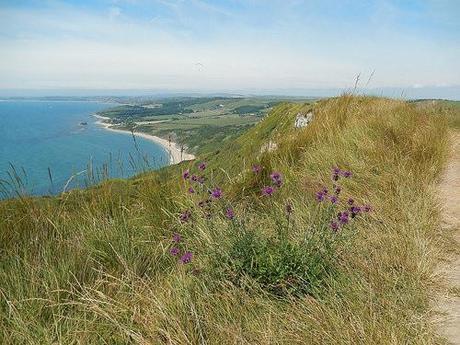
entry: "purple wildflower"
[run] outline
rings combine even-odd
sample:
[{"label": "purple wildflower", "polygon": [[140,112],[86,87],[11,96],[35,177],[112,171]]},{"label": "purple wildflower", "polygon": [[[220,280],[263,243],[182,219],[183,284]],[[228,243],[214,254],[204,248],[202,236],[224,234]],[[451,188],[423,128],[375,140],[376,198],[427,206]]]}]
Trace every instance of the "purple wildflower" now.
[{"label": "purple wildflower", "polygon": [[323,187],[322,192],[325,196],[326,195],[328,194],[328,189],[325,187]]},{"label": "purple wildflower", "polygon": [[181,213],[180,217],[180,221],[184,223],[189,221],[189,220],[191,216],[191,212],[188,210],[187,210],[182,213]]},{"label": "purple wildflower", "polygon": [[349,215],[347,211],[343,211],[345,212],[340,212],[337,217],[340,223],[343,224],[347,224],[349,220]]},{"label": "purple wildflower", "polygon": [[336,204],[338,201],[338,197],[335,195],[331,195],[330,198],[329,198],[332,204]]},{"label": "purple wildflower", "polygon": [[281,186],[282,182],[282,175],[278,172],[273,172],[270,176],[270,177],[275,185],[279,187]]},{"label": "purple wildflower", "polygon": [[323,192],[321,191],[317,192],[316,193],[316,199],[318,202],[322,202],[324,200],[324,196],[325,196]]},{"label": "purple wildflower", "polygon": [[178,243],[180,242],[182,238],[180,234],[176,233],[173,236],[172,241]]},{"label": "purple wildflower", "polygon": [[339,195],[342,189],[340,186],[335,186],[334,191],[336,195]]},{"label": "purple wildflower", "polygon": [[262,195],[265,196],[270,196],[274,193],[275,189],[273,187],[269,186],[266,186],[262,188]]},{"label": "purple wildflower", "polygon": [[198,178],[196,175],[192,175],[191,178],[192,181],[195,182],[199,179]]},{"label": "purple wildflower", "polygon": [[180,259],[181,263],[186,264],[191,262],[193,255],[191,252],[187,251],[182,255],[182,257]]},{"label": "purple wildflower", "polygon": [[336,221],[332,221],[330,224],[330,226],[333,231],[337,231],[339,227],[339,225]]},{"label": "purple wildflower", "polygon": [[175,247],[173,247],[170,249],[170,253],[172,256],[176,256],[178,255],[180,251],[179,248]]},{"label": "purple wildflower", "polygon": [[193,187],[189,187],[188,190],[189,193],[191,194],[195,193],[195,191]]},{"label": "purple wildflower", "polygon": [[235,215],[233,209],[230,207],[229,206],[226,210],[226,213],[225,214],[227,218],[231,220],[233,219]]},{"label": "purple wildflower", "polygon": [[263,168],[259,165],[256,164],[252,166],[252,171],[256,174],[260,173],[262,169]]},{"label": "purple wildflower", "polygon": [[352,172],[350,171],[343,171],[342,170],[341,175],[346,178],[350,178],[352,176]]},{"label": "purple wildflower", "polygon": [[340,176],[341,171],[338,167],[334,167],[332,170],[332,175],[331,177],[333,181],[337,181],[339,178],[339,174]]},{"label": "purple wildflower", "polygon": [[351,205],[350,206],[354,204],[354,200],[351,198],[349,198],[347,202],[349,204],[347,205]]},{"label": "purple wildflower", "polygon": [[210,193],[212,197],[216,199],[220,199],[222,196],[222,190],[219,188],[217,187],[213,189]]},{"label": "purple wildflower", "polygon": [[276,181],[280,179],[281,179],[281,174],[278,172],[272,172],[274,173],[270,174],[270,178],[274,181]]},{"label": "purple wildflower", "polygon": [[205,177],[204,176],[200,176],[199,178],[198,176],[198,181],[200,184],[204,184],[205,180]]},{"label": "purple wildflower", "polygon": [[361,212],[361,208],[356,206],[353,206],[349,209],[351,213],[351,218],[353,218]]},{"label": "purple wildflower", "polygon": [[201,162],[198,166],[199,169],[203,171],[204,170],[206,169],[207,164],[205,162]]},{"label": "purple wildflower", "polygon": [[185,180],[189,178],[190,176],[190,172],[188,169],[184,171],[182,175],[183,179],[185,179]]},{"label": "purple wildflower", "polygon": [[370,205],[364,205],[362,209],[364,213],[365,211],[366,213],[371,211],[372,209]]}]

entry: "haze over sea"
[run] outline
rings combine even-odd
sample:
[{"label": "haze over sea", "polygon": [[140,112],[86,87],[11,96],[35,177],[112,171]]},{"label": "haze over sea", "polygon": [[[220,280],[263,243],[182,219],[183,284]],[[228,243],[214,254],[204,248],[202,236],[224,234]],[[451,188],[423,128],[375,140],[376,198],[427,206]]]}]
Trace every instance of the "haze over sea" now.
[{"label": "haze over sea", "polygon": [[[58,101],[8,101],[0,101],[0,183],[0,198],[7,197],[5,190],[11,191],[22,189],[27,193],[37,195],[60,193],[69,180],[67,188],[84,187],[98,182],[103,178],[127,177],[148,169],[154,169],[169,164],[168,154],[162,146],[142,138],[133,139],[132,135],[107,131],[96,123],[96,118],[91,115],[96,112],[113,106],[113,104],[90,102]],[[19,176],[21,182],[18,184],[15,174]]]}]

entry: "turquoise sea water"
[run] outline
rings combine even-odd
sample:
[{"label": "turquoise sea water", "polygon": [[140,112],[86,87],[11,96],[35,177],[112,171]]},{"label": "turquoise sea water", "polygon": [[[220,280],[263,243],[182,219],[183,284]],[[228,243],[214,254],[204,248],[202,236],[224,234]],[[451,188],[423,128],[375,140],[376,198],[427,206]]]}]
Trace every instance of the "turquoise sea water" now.
[{"label": "turquoise sea water", "polygon": [[[91,114],[114,105],[91,102],[45,101],[0,101],[0,198],[14,196],[15,191],[34,195],[55,194],[61,192],[67,183],[67,188],[86,187],[108,177],[128,177],[140,172],[168,165],[168,155],[162,146],[142,138],[133,139],[132,135],[107,131],[98,125]],[[83,126],[81,122],[88,122]]]}]

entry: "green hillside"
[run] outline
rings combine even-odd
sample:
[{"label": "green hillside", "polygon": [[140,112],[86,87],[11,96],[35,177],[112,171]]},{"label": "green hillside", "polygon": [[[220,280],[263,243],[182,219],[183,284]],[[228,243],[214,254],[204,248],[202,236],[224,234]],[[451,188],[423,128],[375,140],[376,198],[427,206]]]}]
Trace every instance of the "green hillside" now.
[{"label": "green hillside", "polygon": [[[3,344],[428,344],[441,341],[435,335],[428,304],[430,294],[436,287],[432,270],[442,250],[435,185],[447,156],[448,109],[373,97],[346,96],[310,103],[280,103],[257,124],[214,148],[209,147],[193,162],[187,162],[125,180],[111,180],[84,191],[75,190],[56,197],[22,198],[0,202],[0,339]],[[314,111],[313,123],[304,128],[293,128],[296,114]]]}]

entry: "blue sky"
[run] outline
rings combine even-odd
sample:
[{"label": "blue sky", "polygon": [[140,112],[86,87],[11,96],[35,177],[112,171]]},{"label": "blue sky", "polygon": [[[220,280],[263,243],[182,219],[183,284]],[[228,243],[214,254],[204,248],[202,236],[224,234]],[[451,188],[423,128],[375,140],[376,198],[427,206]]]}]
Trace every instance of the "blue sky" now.
[{"label": "blue sky", "polygon": [[[361,83],[373,88],[435,88],[456,87],[460,86],[460,1],[452,0],[400,1],[370,1],[230,0],[136,0],[12,1],[0,0],[0,76],[0,89],[132,89],[211,91],[260,91],[346,88],[352,86],[357,75],[361,73]],[[373,78],[367,82],[373,70]]]}]

